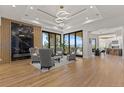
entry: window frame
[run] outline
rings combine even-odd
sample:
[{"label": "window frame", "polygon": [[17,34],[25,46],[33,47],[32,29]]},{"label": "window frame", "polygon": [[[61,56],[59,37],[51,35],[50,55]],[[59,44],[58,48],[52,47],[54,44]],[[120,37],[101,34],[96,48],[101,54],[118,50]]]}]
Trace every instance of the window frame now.
[{"label": "window frame", "polygon": [[50,48],[50,34],[54,34],[55,36],[55,42],[54,47],[55,45],[54,49],[55,47],[55,54],[56,52],[56,36],[59,35],[60,35],[60,48],[61,46],[61,34],[59,33],[52,32],[46,31],[42,31],[42,47],[43,45],[43,33],[48,33],[48,48]]},{"label": "window frame", "polygon": [[[75,46],[74,44],[75,48],[77,47],[76,38],[76,33],[81,32],[82,32],[82,50],[83,50],[83,30],[78,30],[80,31],[76,31],[69,33],[63,34],[63,42],[64,44],[64,39],[66,35],[68,35],[68,39],[69,49],[69,54],[70,52],[70,34],[74,34],[75,40],[74,39],[75,43]],[[63,47],[64,51],[64,55],[68,55],[65,53],[65,46]],[[83,55],[84,54],[80,55],[75,55],[77,56],[81,56],[82,58]],[[82,51],[82,52],[83,52],[83,51]]]}]

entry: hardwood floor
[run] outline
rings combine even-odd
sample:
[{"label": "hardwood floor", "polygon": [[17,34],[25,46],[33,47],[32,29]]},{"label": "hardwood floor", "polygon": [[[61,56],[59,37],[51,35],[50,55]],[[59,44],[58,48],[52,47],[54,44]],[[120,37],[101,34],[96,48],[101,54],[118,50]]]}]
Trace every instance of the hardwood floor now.
[{"label": "hardwood floor", "polygon": [[34,67],[30,64],[30,60],[26,60],[15,62],[10,63],[12,64],[0,64],[0,86],[22,86],[22,87],[27,86],[27,87],[32,86],[45,86],[49,87],[50,86],[55,87],[64,86],[62,87],[70,86],[74,87],[89,86],[112,86],[124,86],[124,59],[121,59],[123,58],[116,56],[112,56],[108,55],[104,57],[100,57],[92,58],[87,60],[77,59],[77,61],[73,63],[51,70],[47,72],[42,72]]}]

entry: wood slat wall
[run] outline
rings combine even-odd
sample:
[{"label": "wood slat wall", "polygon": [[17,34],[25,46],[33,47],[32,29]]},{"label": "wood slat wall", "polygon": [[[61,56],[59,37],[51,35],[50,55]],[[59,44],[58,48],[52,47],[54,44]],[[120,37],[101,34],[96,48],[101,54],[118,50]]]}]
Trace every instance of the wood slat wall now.
[{"label": "wood slat wall", "polygon": [[2,62],[7,63],[11,62],[11,20],[3,18],[1,20],[0,34],[0,59],[2,59]]},{"label": "wood slat wall", "polygon": [[[11,22],[14,22],[14,20],[3,18],[1,19],[0,34],[0,59],[2,59],[2,63],[11,63]],[[41,27],[35,26],[33,26],[34,38],[34,47],[42,48],[41,47],[41,40],[42,42],[41,38],[41,34],[42,32]],[[17,22],[20,23],[22,24],[22,22]]]},{"label": "wood slat wall", "polygon": [[42,37],[41,39],[42,35],[42,32],[41,27],[39,27],[35,26],[34,28],[33,26],[34,38],[34,47],[41,48],[42,44]]}]

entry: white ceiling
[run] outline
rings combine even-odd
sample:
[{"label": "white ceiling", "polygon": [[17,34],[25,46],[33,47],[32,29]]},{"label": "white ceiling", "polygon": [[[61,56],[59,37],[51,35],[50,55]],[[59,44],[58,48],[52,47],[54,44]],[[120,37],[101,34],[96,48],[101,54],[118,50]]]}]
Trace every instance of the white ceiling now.
[{"label": "white ceiling", "polygon": [[[123,28],[124,24],[124,20],[123,22],[124,18],[124,14],[123,9],[124,9],[124,5],[98,5],[96,6],[103,18],[104,19],[98,20],[97,21],[84,25],[83,24],[83,29],[87,31],[97,31],[95,32],[102,30],[101,32],[105,33],[103,32],[105,31],[109,33],[110,33],[114,28],[114,32],[116,28],[117,28],[117,29],[121,27]],[[110,30],[111,28],[112,30]]]},{"label": "white ceiling", "polygon": [[[124,6],[115,6],[117,5],[111,6],[112,5],[107,6],[101,5],[97,6],[93,6],[91,9],[89,5],[65,5],[63,9],[70,13],[69,19],[65,21],[65,25],[63,29],[57,28],[57,25],[59,25],[55,22],[56,14],[59,10],[60,5],[34,5],[36,6],[28,5],[16,5],[16,7],[12,7],[12,5],[3,5],[5,6],[0,5],[0,16],[17,20],[18,21],[20,21],[28,23],[42,26],[42,28],[51,31],[64,32],[64,33],[68,32],[82,29],[84,30],[91,31],[95,31],[101,29],[106,29],[112,27],[110,28],[117,26],[115,27],[122,26],[124,23],[124,14],[123,9],[124,11]],[[29,9],[32,7],[33,7],[33,9]],[[88,16],[88,20],[87,18]]]},{"label": "white ceiling", "polygon": [[113,34],[119,34],[120,35],[123,29],[122,27],[117,27],[113,28],[105,28],[94,31],[91,31],[90,34],[98,35],[102,35]]},{"label": "white ceiling", "polygon": [[114,34],[108,34],[106,35],[101,35],[100,34],[99,39],[107,39],[112,38],[116,38],[116,35]]}]

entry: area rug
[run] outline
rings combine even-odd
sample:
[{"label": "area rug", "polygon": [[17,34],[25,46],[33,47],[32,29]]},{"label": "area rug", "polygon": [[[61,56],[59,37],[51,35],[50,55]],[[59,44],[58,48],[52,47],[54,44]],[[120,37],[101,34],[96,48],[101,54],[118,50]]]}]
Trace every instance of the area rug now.
[{"label": "area rug", "polygon": [[[63,56],[63,58],[61,58],[60,62],[56,61],[55,62],[55,66],[53,66],[50,70],[55,69],[62,66],[67,65],[67,64],[75,62],[76,61],[69,61],[67,60],[67,56]],[[43,72],[50,71],[47,69],[45,68],[41,70],[41,68],[40,70],[41,66],[40,63],[33,63],[32,65]]]}]

